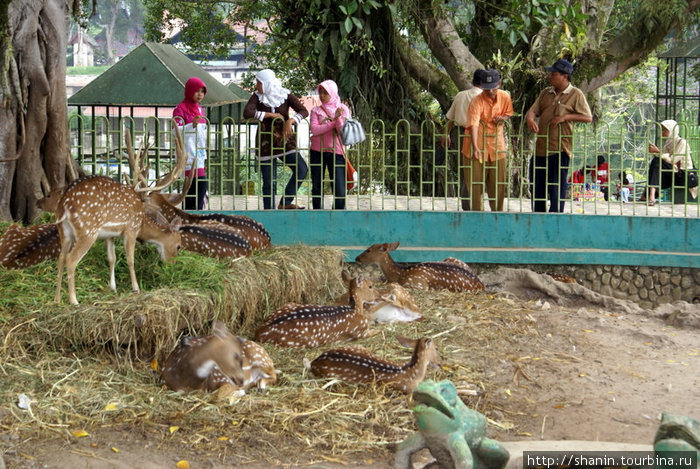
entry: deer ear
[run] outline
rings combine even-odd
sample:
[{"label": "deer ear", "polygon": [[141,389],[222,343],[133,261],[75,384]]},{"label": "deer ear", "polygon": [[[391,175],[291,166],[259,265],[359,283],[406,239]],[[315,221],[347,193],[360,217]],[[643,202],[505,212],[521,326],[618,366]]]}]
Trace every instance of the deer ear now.
[{"label": "deer ear", "polygon": [[171,231],[175,232],[179,231],[182,225],[182,219],[178,216],[176,216],[170,223],[170,227]]},{"label": "deer ear", "polygon": [[400,243],[398,242],[393,242],[395,243],[387,244],[387,251],[392,251],[396,250],[399,246]]},{"label": "deer ear", "polygon": [[414,348],[416,344],[418,341],[417,340],[408,338],[404,336],[396,336],[397,341],[404,347],[409,348]]},{"label": "deer ear", "polygon": [[341,277],[346,286],[349,286],[351,281],[352,281],[352,276],[351,278],[347,271],[343,270],[341,274]]},{"label": "deer ear", "polygon": [[216,320],[215,320],[213,324],[213,334],[218,337],[220,338],[224,338],[228,336],[230,334],[226,326],[222,321]]}]

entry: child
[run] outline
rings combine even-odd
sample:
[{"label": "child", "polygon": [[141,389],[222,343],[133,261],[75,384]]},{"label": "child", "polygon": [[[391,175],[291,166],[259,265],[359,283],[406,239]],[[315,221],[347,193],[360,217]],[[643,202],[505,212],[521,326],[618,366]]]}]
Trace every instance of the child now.
[{"label": "child", "polygon": [[592,178],[596,183],[600,185],[600,189],[604,196],[604,200],[608,201],[609,198],[608,193],[608,175],[609,167],[603,155],[597,155],[597,165],[590,173]]},{"label": "child", "polygon": [[200,104],[207,91],[205,83],[199,78],[193,76],[185,83],[184,99],[173,111],[173,118],[184,134],[185,148],[187,155],[187,161],[185,175],[188,176],[193,169],[193,165],[196,163],[197,172],[194,177],[185,200],[185,210],[201,210],[205,207],[208,195],[208,183],[206,179],[205,163],[207,156],[206,152],[207,144],[207,126],[204,119],[205,115],[204,110]]},{"label": "child", "polygon": [[629,198],[631,190],[634,180],[632,174],[627,174],[624,170],[620,175],[620,181],[618,184],[618,191],[620,200],[624,203],[629,203]]},{"label": "child", "polygon": [[573,173],[572,174],[568,181],[571,185],[572,196],[574,201],[577,201],[583,198],[583,187],[585,180],[585,167],[581,167],[581,168]]}]

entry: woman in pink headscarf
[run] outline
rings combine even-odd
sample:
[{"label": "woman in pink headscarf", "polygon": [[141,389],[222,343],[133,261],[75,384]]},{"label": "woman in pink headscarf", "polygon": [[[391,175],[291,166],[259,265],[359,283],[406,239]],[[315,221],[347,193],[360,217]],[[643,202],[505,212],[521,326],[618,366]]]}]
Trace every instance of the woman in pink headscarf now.
[{"label": "woman in pink headscarf", "polygon": [[200,104],[207,91],[205,83],[199,78],[193,77],[186,81],[184,93],[185,99],[173,110],[173,118],[184,134],[186,143],[187,163],[185,173],[187,177],[196,165],[196,172],[185,200],[185,210],[201,210],[205,207],[208,194],[208,183],[206,179],[205,163],[207,156],[207,128],[204,109]]},{"label": "woman in pink headscarf", "polygon": [[326,171],[328,172],[334,195],[334,209],[345,209],[346,197],[346,172],[345,149],[340,139],[339,132],[346,119],[350,117],[349,109],[340,101],[337,84],[332,80],[325,80],[317,87],[321,105],[312,109],[310,115],[311,148],[310,157],[312,188],[312,202],[314,210],[323,208],[323,177]]}]

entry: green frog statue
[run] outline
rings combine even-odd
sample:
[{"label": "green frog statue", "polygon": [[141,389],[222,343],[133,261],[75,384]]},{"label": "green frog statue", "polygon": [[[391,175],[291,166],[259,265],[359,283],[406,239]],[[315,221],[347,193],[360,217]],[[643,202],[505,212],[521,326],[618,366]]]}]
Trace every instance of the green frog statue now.
[{"label": "green frog statue", "polygon": [[433,468],[464,469],[501,469],[505,467],[510,456],[507,450],[497,441],[486,437],[487,423],[486,418],[480,413],[469,409],[458,396],[455,386],[448,380],[437,382],[428,379],[419,384],[412,394],[416,404],[413,410],[419,431],[399,444],[396,452],[394,469],[410,469],[412,454],[424,448],[429,449],[436,462],[426,467]]}]

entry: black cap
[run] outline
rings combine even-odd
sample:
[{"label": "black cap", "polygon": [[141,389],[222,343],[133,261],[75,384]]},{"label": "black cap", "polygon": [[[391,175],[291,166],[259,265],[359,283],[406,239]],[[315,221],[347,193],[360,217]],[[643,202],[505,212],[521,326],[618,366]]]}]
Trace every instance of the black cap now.
[{"label": "black cap", "polygon": [[546,71],[551,72],[557,72],[568,75],[572,75],[574,68],[572,64],[567,60],[563,59],[559,59],[550,67],[546,67]]},{"label": "black cap", "polygon": [[472,84],[475,86],[481,86],[483,78],[483,75],[485,71],[484,69],[476,69],[473,74]]},{"label": "black cap", "polygon": [[501,78],[500,74],[497,70],[493,69],[488,69],[483,71],[482,77],[482,81],[480,87],[485,90],[490,90],[496,88],[500,85]]}]

